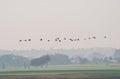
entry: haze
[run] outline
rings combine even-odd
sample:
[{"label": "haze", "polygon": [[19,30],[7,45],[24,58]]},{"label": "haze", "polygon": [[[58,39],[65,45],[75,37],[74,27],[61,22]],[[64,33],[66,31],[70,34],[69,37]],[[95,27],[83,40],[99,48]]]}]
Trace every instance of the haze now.
[{"label": "haze", "polygon": [[[101,47],[105,47],[120,48],[120,35],[119,37],[120,31],[120,0],[0,0],[0,49],[17,49],[21,50],[26,49],[39,49],[60,48],[65,48],[63,49],[72,48],[86,48]],[[64,42],[60,44],[52,42],[48,43],[45,42],[41,43],[39,41],[40,38],[49,39],[53,39],[56,37],[79,38],[81,38],[81,42],[77,43]],[[87,41],[83,41],[82,39],[90,36],[96,36],[98,40]],[[29,43],[19,43],[20,38],[21,39],[27,39],[30,38],[33,40]],[[107,39],[102,38],[104,35],[108,37]]]}]

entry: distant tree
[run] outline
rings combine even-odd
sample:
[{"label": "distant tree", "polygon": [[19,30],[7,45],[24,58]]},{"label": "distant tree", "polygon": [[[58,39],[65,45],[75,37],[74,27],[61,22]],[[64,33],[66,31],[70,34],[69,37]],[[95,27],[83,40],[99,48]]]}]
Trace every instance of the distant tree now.
[{"label": "distant tree", "polygon": [[89,64],[91,62],[86,58],[80,58],[79,61],[80,64]]},{"label": "distant tree", "polygon": [[89,64],[90,62],[88,59],[83,57],[78,56],[73,58],[72,57],[72,61],[77,64]]},{"label": "distant tree", "polygon": [[120,63],[120,49],[118,50],[116,50],[114,54],[114,59],[117,60],[118,63]]},{"label": "distant tree", "polygon": [[105,57],[104,59],[104,63],[108,65],[110,62],[111,61],[109,57]]},{"label": "distant tree", "polygon": [[110,61],[114,59],[110,56],[109,59]]},{"label": "distant tree", "polygon": [[4,68],[5,70],[6,66],[3,62],[2,67],[3,70]]},{"label": "distant tree", "polygon": [[25,69],[29,68],[27,63],[25,61],[24,63],[24,67]]},{"label": "distant tree", "polygon": [[71,64],[71,60],[70,60],[69,56],[62,54],[53,54],[55,55],[50,55],[51,60],[50,63],[52,65],[58,65]]},{"label": "distant tree", "polygon": [[32,60],[31,61],[31,65],[34,66],[39,66],[43,67],[44,66],[48,66],[48,61],[49,63],[50,59],[49,55],[45,55],[39,58],[36,58]]},{"label": "distant tree", "polygon": [[18,56],[11,54],[7,55],[0,56],[0,63],[4,63],[4,65],[6,65],[8,67],[23,67],[25,65],[23,64],[28,62],[30,61],[26,58],[21,56]]},{"label": "distant tree", "polygon": [[92,63],[98,64],[103,63],[104,63],[104,60],[105,56],[103,54],[95,52],[95,53],[92,54]]}]

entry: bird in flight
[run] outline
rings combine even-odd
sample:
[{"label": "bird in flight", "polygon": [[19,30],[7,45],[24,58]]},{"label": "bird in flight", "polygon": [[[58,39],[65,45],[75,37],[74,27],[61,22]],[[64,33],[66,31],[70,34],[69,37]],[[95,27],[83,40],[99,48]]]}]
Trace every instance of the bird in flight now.
[{"label": "bird in flight", "polygon": [[50,40],[47,41],[50,42]]},{"label": "bird in flight", "polygon": [[58,41],[61,42],[61,40]]},{"label": "bird in flight", "polygon": [[104,36],[104,38],[107,38],[107,36]]},{"label": "bird in flight", "polygon": [[81,40],[79,39],[78,37],[77,41]]},{"label": "bird in flight", "polygon": [[66,38],[63,39],[66,40]]},{"label": "bird in flight", "polygon": [[91,37],[94,39],[96,39],[96,37]]},{"label": "bird in flight", "polygon": [[89,37],[88,39],[90,40],[92,38]]},{"label": "bird in flight", "polygon": [[26,38],[24,41],[27,42]]},{"label": "bird in flight", "polygon": [[73,41],[73,39],[70,39],[70,41]]},{"label": "bird in flight", "polygon": [[40,39],[41,42],[43,39]]},{"label": "bird in flight", "polygon": [[[68,39],[64,37],[62,41],[60,37],[59,39],[58,37],[53,40],[56,42],[61,42],[66,40]],[[68,37],[69,41],[73,42],[74,41],[80,41],[80,39],[78,38],[75,39],[69,38]],[[21,40],[20,38],[19,42],[25,42],[30,41],[28,42],[32,41],[30,38],[28,39]],[[92,39],[96,39],[98,38],[94,36],[92,37],[85,38],[82,40],[85,40],[90,39],[88,40]],[[103,36],[103,38],[107,38],[107,36]],[[40,40],[41,41],[43,41],[42,37]],[[50,40],[47,40],[47,42],[50,42]]]},{"label": "bird in flight", "polygon": [[22,40],[19,40],[19,42],[22,42]]},{"label": "bird in flight", "polygon": [[86,38],[83,39],[86,40]]},{"label": "bird in flight", "polygon": [[31,41],[31,39],[28,39],[28,41]]}]

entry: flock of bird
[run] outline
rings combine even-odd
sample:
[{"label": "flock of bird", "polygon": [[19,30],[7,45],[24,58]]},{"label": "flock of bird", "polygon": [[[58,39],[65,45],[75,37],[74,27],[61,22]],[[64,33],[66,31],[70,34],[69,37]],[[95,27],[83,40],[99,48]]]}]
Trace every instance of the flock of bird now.
[{"label": "flock of bird", "polygon": [[[67,40],[72,42],[76,41],[80,41],[80,38],[75,39],[69,38],[70,39],[66,38],[62,38],[62,40],[59,38],[54,39],[55,42],[62,42],[63,39],[64,41]],[[98,38],[94,36],[92,37],[85,38],[82,40],[87,40],[96,39]],[[31,39],[26,39],[22,40],[19,40],[19,42],[29,42],[33,40]],[[45,40],[42,38],[38,41],[42,41],[41,42]],[[106,36],[102,37],[105,39],[108,37]],[[50,40],[47,40],[47,42],[50,42]]]}]

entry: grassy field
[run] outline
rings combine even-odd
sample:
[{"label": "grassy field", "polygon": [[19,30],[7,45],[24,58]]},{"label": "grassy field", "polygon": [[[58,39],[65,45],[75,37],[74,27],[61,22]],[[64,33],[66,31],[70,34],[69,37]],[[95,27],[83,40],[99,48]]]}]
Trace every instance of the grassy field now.
[{"label": "grassy field", "polygon": [[[18,68],[14,68],[0,69],[0,76],[1,74],[0,79],[2,79],[1,77],[12,76],[26,76],[30,75],[28,76],[32,75],[32,77],[34,76],[36,77],[41,76],[40,77],[46,76],[44,77],[51,76],[55,77],[55,76],[59,77],[61,79],[60,77],[63,77],[63,75],[65,79],[68,79],[70,76],[70,78],[71,79],[80,79],[80,77],[83,78],[88,78],[92,77],[91,78],[95,77],[98,78],[96,77],[107,78],[116,78],[120,79],[120,66],[119,64],[109,65],[105,65],[101,64],[103,65],[60,65],[44,67],[45,68],[37,67],[31,67],[30,69]],[[71,78],[72,77],[74,76],[75,78]],[[57,79],[58,78],[53,78],[53,79]],[[37,78],[39,79],[41,79],[41,78]],[[48,78],[43,78],[46,79]],[[71,76],[72,74],[73,76]],[[17,79],[16,77],[15,79]],[[26,77],[25,79],[27,79]],[[33,79],[35,79],[33,78],[31,78]],[[35,78],[36,79],[38,79],[36,78]]]}]

